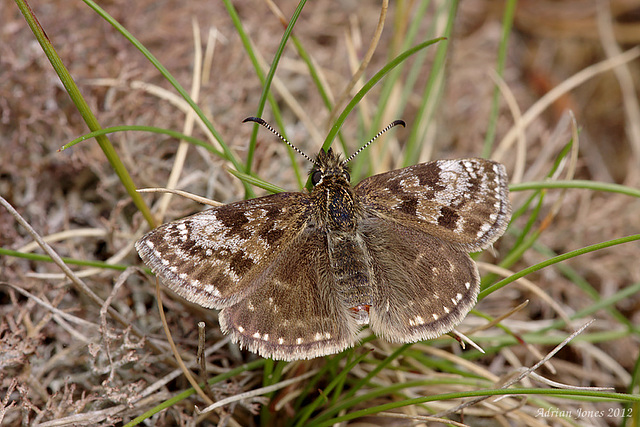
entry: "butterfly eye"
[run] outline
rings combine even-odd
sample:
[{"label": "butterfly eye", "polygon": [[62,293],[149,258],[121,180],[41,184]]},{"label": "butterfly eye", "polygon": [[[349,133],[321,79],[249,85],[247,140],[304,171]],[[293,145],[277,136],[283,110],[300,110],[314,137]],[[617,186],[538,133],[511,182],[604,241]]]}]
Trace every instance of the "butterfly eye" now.
[{"label": "butterfly eye", "polygon": [[346,170],[344,170],[343,173],[344,176],[348,183],[349,181],[350,183],[350,173]]},{"label": "butterfly eye", "polygon": [[314,186],[318,184],[321,181],[322,177],[322,172],[318,170],[314,171],[311,177],[311,181]]}]

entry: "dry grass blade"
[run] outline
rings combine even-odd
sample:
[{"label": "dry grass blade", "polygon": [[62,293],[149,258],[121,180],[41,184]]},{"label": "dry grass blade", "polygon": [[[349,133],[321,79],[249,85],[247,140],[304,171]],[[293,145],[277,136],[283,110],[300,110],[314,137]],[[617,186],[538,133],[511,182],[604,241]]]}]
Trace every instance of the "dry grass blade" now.
[{"label": "dry grass blade", "polygon": [[[80,279],[77,276],[62,260],[58,255],[39,235],[21,215],[0,195],[0,203],[16,220],[32,237],[64,273],[79,291],[86,295],[89,299],[99,306],[103,305],[104,301]],[[110,306],[108,310],[110,316],[111,316],[122,325],[126,327],[131,327],[133,332],[141,338],[144,334],[127,319]]]},{"label": "dry grass blade", "polygon": [[249,392],[242,393],[219,401],[201,410],[196,409],[196,412],[203,414],[232,403],[252,398],[273,392],[287,387],[298,382],[302,381],[315,375],[319,370],[313,370],[291,379],[282,381],[273,385],[256,389]]},{"label": "dry grass blade", "polygon": [[[521,120],[517,125],[524,128],[528,126],[545,110],[554,102],[562,96],[576,87],[599,74],[621,66],[640,57],[640,47],[635,47],[614,57],[588,67],[566,80],[543,96],[530,108],[526,111]],[[513,139],[522,131],[514,126],[504,137],[500,144],[507,146],[511,144]]]},{"label": "dry grass blade", "polygon": [[[525,278],[520,278],[513,283],[523,286],[532,293],[541,301],[543,301],[547,304],[564,320],[567,325],[572,324],[568,313],[560,305],[557,301],[556,301],[537,285],[533,282]],[[478,262],[478,266],[486,271],[498,274],[504,278],[511,276],[514,272],[497,266],[481,262]],[[509,311],[509,313],[513,313],[515,311]]]},{"label": "dry grass blade", "polygon": [[[41,237],[45,243],[53,243],[73,238],[94,237],[104,237],[107,235],[107,231],[103,229],[73,229]],[[40,247],[39,243],[34,241],[17,249],[17,251],[26,253],[31,252]]]},{"label": "dry grass blade", "polygon": [[[305,151],[316,151],[327,135],[324,128],[356,86],[387,67],[399,53],[444,36],[448,40],[426,48],[389,71],[350,112],[339,132],[340,149],[349,154],[390,120],[404,119],[408,128],[389,133],[351,163],[353,180],[432,159],[478,157],[492,138],[493,157],[504,163],[512,185],[513,222],[493,250],[477,255],[484,286],[553,257],[639,233],[636,191],[640,183],[640,87],[637,4],[630,0],[410,2],[378,3],[369,8],[358,2],[306,2],[280,58],[274,58],[298,0],[251,2],[130,2],[125,10],[113,2],[50,2],[38,19],[89,105],[81,114],[91,113],[109,129],[113,148],[135,184],[125,189],[94,139],[58,152],[58,147],[86,136],[86,125],[46,61],[20,11],[9,2],[0,15],[5,43],[0,43],[0,132],[4,149],[0,155],[0,378],[0,425],[118,425],[133,421],[158,426],[205,423],[234,426],[372,423],[440,424],[431,415],[462,403],[455,396],[490,392],[508,395],[516,387],[537,395],[487,399],[452,416],[454,423],[548,427],[559,425],[622,425],[624,416],[580,418],[577,411],[623,411],[625,398],[631,401],[638,358],[640,282],[637,244],[621,244],[581,255],[531,273],[483,299],[452,335],[468,347],[464,350],[449,336],[402,347],[363,333],[363,344],[342,354],[295,363],[270,362],[239,349],[220,331],[215,311],[201,309],[164,294],[165,320],[186,367],[179,368],[170,351],[149,280],[120,267],[142,266],[132,245],[148,227],[144,216],[131,201],[130,188],[168,186],[141,190],[156,205],[154,212],[167,221],[247,197],[243,190],[261,195],[303,186],[304,177],[294,155],[269,135],[239,123],[262,107],[260,71],[279,60],[264,115]],[[183,369],[209,380],[211,401],[225,405],[205,415],[195,414],[194,405],[206,406],[184,377]],[[572,330],[593,317],[598,322],[549,359],[548,355]],[[577,189],[520,190],[547,179],[579,182]],[[223,157],[251,160],[251,174],[227,173]],[[272,394],[264,386],[291,384]],[[206,337],[198,336],[201,321],[207,322]],[[506,390],[495,389],[520,378],[520,382]],[[177,143],[182,134],[195,149]],[[556,407],[570,415],[539,410]],[[618,393],[594,392],[614,386]],[[199,109],[184,101],[190,95]],[[470,348],[475,341],[486,353]]]},{"label": "dry grass blade", "polygon": [[[202,56],[203,58],[200,36],[200,29],[195,18],[193,24],[194,54],[194,68],[190,97],[197,103],[199,99],[200,88],[202,79]],[[172,169],[167,182],[166,187],[173,190],[177,185],[183,169],[189,147],[189,144],[185,141],[180,141],[175,157]],[[165,193],[158,203],[157,216],[162,223],[171,199],[171,193]],[[184,135],[192,135],[195,120],[197,116],[193,110],[189,110],[186,115],[185,122],[182,131]]]},{"label": "dry grass blade", "polygon": [[[81,318],[74,316],[59,309],[53,306],[49,303],[26,291],[17,286],[7,283],[2,283],[3,285],[8,286],[40,305],[44,308],[53,313],[70,322],[97,330],[98,329],[98,325]],[[89,340],[84,337],[83,341],[87,342]]]},{"label": "dry grass blade", "polygon": [[527,144],[525,126],[521,123],[522,117],[522,113],[517,103],[515,96],[503,79],[492,70],[490,74],[492,80],[496,83],[506,102],[512,115],[514,122],[514,127],[517,133],[517,137],[515,140],[503,141],[495,150],[492,156],[493,159],[499,162],[504,162],[506,159],[506,154],[511,147],[512,143],[516,142],[516,155],[514,165],[514,170],[510,177],[510,183],[518,183],[522,181],[526,165],[526,150]]},{"label": "dry grass blade", "polygon": [[338,99],[333,107],[331,116],[329,118],[328,122],[329,124],[333,123],[337,116],[339,114],[351,95],[351,92],[364,73],[371,60],[380,40],[384,26],[387,14],[389,4],[388,0],[383,0],[381,5],[380,14],[374,35],[373,35],[368,48],[357,69],[353,74],[349,82]]},{"label": "dry grass blade", "polygon": [[[548,353],[545,357],[529,368],[524,369],[521,373],[501,386],[500,389],[505,389],[519,382],[548,361],[571,341],[595,321],[596,320],[591,320],[579,328],[561,343]],[[449,410],[434,415],[440,417],[459,412],[463,409],[477,404],[478,403],[490,398],[490,396],[483,397],[472,399]]]},{"label": "dry grass blade", "polygon": [[90,425],[98,425],[106,421],[127,409],[127,405],[118,405],[105,409],[83,413],[57,419],[58,420],[44,422],[36,424],[39,427],[52,427],[67,426]]},{"label": "dry grass blade", "polygon": [[199,203],[215,207],[223,205],[222,203],[199,196],[185,191],[173,189],[165,188],[146,188],[136,190],[141,193],[169,193],[181,196]]},{"label": "dry grass blade", "polygon": [[183,374],[193,388],[203,401],[210,405],[214,402],[204,392],[190,371],[185,364],[175,344],[165,316],[160,289],[159,279],[156,276],[156,293],[158,309],[167,339],[176,360]]},{"label": "dry grass blade", "polygon": [[415,415],[408,415],[389,412],[382,412],[377,415],[382,417],[409,420],[416,422],[420,421],[425,422],[437,422],[449,425],[461,427],[469,427],[469,424],[462,423],[445,418],[425,416]]},{"label": "dry grass blade", "polygon": [[[624,111],[627,116],[626,122],[628,126],[629,141],[635,154],[635,158],[640,158],[640,102],[635,94],[637,94],[629,64],[628,63],[623,66],[614,68],[614,72],[619,82],[624,104]],[[611,15],[610,2],[599,0],[596,1],[597,7],[597,23],[604,50],[609,58],[613,58],[622,54],[622,51],[616,40],[613,28],[613,19]]]}]

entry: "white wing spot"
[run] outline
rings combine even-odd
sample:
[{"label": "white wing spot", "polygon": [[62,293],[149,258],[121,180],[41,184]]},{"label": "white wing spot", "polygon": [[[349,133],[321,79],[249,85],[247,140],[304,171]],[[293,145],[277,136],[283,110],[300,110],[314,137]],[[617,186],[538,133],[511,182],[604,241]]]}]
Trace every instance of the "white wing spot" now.
[{"label": "white wing spot", "polygon": [[467,282],[464,284],[466,289],[469,290],[470,288],[470,282]]},{"label": "white wing spot", "polygon": [[169,267],[169,270],[174,273],[178,272],[177,271],[177,267],[176,266],[173,266]]},{"label": "white wing spot", "polygon": [[238,326],[237,329],[240,333],[242,333],[246,330],[241,326]]},{"label": "white wing spot", "polygon": [[316,332],[314,339],[315,337],[315,341],[320,341],[322,338],[322,334],[318,332],[317,334]]},{"label": "white wing spot", "polygon": [[446,314],[449,314],[450,312],[449,308],[448,308],[445,306],[443,306],[443,309]]},{"label": "white wing spot", "polygon": [[214,252],[210,249],[206,249],[205,254],[207,256],[211,256],[213,253]]},{"label": "white wing spot", "polygon": [[459,304],[458,303],[458,301],[456,299],[452,298],[451,299],[452,303],[455,305]]},{"label": "white wing spot", "polygon": [[438,320],[439,316],[438,315],[434,313],[433,315],[432,313],[432,315],[434,319],[434,320]]},{"label": "white wing spot", "polygon": [[459,233],[463,233],[465,224],[466,224],[466,220],[464,218],[460,217],[456,222],[456,232]]},{"label": "white wing spot", "polygon": [[169,261],[163,258],[162,260],[161,258],[161,263],[166,266],[167,265],[169,265]]},{"label": "white wing spot", "polygon": [[484,223],[480,228],[480,229],[477,233],[477,237],[481,237],[482,236],[491,229],[492,225],[488,223]]},{"label": "white wing spot", "polygon": [[153,242],[147,240],[145,243],[150,249],[154,249],[154,245]]},{"label": "white wing spot", "polygon": [[296,344],[300,345],[301,344],[303,343],[303,339],[300,337],[296,339]]},{"label": "white wing spot", "polygon": [[463,295],[461,293],[457,293],[456,296],[456,301],[458,302],[462,299]]},{"label": "white wing spot", "polygon": [[258,332],[257,332],[253,334],[253,338],[260,339],[261,337],[260,333]]},{"label": "white wing spot", "polygon": [[424,325],[425,323],[424,319],[420,316],[416,316],[415,318],[415,322],[419,325]]},{"label": "white wing spot", "polygon": [[418,187],[419,185],[419,178],[414,175],[410,175],[400,180],[400,185],[404,187]]},{"label": "white wing spot", "polygon": [[189,276],[185,273],[180,273],[178,277],[183,280],[184,280]]},{"label": "white wing spot", "polygon": [[326,334],[325,332],[325,339],[327,339],[327,340],[331,338],[332,336],[331,334],[327,332]]},{"label": "white wing spot", "polygon": [[284,338],[280,337],[282,338],[278,338],[278,344],[282,345],[284,342]]},{"label": "white wing spot", "polygon": [[253,302],[249,302],[247,305],[247,307],[249,310],[253,312],[255,309],[254,305],[251,303]]},{"label": "white wing spot", "polygon": [[262,338],[264,341],[268,341],[269,339],[269,334],[264,334]]},{"label": "white wing spot", "polygon": [[204,287],[206,293],[212,294],[217,297],[220,297],[221,295],[221,294],[217,288],[214,285],[208,284]]}]

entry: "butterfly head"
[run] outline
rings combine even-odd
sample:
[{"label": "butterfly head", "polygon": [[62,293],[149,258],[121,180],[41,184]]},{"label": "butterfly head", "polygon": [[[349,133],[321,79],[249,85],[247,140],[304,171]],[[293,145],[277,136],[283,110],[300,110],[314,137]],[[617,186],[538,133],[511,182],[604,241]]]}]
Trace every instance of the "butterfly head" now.
[{"label": "butterfly head", "polygon": [[350,175],[349,170],[344,161],[339,154],[334,153],[330,147],[327,152],[321,150],[317,157],[313,167],[310,172],[311,182],[314,187],[323,184],[327,185],[330,181],[334,185],[350,185]]}]

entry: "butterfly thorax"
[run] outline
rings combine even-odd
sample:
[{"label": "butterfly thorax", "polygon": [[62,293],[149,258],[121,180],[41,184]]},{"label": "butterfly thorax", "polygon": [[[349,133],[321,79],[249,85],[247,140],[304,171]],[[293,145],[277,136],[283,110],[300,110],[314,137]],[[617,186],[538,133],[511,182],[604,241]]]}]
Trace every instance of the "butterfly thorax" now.
[{"label": "butterfly thorax", "polygon": [[371,279],[373,275],[370,259],[365,243],[357,228],[362,216],[360,203],[349,181],[349,172],[340,158],[330,150],[326,154],[323,150],[318,157],[318,166],[312,170],[311,176],[314,187],[311,196],[315,210],[316,224],[325,234],[331,270],[336,289],[347,307],[352,309],[360,323],[368,323],[368,312],[360,309],[371,304]]},{"label": "butterfly thorax", "polygon": [[311,179],[314,186],[311,196],[315,210],[316,222],[321,229],[328,231],[338,231],[353,232],[357,225],[360,212],[358,201],[349,181],[349,172],[340,157],[331,151],[327,152],[321,151],[317,158],[317,164],[311,172]]}]

